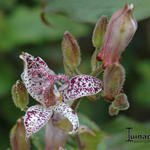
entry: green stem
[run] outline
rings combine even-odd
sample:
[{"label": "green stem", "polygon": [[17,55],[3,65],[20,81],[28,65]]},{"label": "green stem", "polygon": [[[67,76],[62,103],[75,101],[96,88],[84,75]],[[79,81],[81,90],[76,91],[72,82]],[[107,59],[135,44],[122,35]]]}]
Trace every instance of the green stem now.
[{"label": "green stem", "polygon": [[26,112],[28,108],[27,106],[24,108],[20,110]]},{"label": "green stem", "polygon": [[100,75],[103,71],[103,69],[102,68],[98,68],[98,69],[94,71],[89,75],[96,77]]},{"label": "green stem", "polygon": [[81,99],[78,99],[74,100],[74,101],[71,106],[72,109],[75,110],[77,109],[80,103]]},{"label": "green stem", "polygon": [[83,150],[84,148],[84,146],[82,142],[79,134],[78,133],[75,137],[76,140],[79,148],[79,150]]},{"label": "green stem", "polygon": [[78,75],[82,74],[77,67],[76,69],[75,67],[74,72]]},{"label": "green stem", "polygon": [[[96,77],[100,75],[100,73],[104,72],[103,71],[102,67],[99,63],[99,60],[98,62],[96,58],[98,51],[99,53],[99,49],[101,48],[95,48],[95,50],[91,58],[92,72],[93,73],[89,74]],[[94,66],[93,67],[93,65],[94,65]]]}]

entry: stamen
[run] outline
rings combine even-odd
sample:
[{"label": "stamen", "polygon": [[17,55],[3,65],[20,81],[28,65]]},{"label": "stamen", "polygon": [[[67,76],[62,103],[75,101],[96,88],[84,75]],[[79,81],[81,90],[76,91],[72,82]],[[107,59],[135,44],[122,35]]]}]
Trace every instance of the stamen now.
[{"label": "stamen", "polygon": [[63,99],[62,94],[63,93],[60,93],[60,101],[61,103]]}]

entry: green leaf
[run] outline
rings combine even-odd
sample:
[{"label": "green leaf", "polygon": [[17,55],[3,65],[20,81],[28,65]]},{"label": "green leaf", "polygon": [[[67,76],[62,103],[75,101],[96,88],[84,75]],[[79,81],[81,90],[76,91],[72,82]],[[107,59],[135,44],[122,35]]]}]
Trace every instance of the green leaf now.
[{"label": "green leaf", "polygon": [[90,22],[94,22],[94,23],[103,15],[108,15],[109,17],[116,11],[122,8],[123,8],[126,3],[133,3],[135,6],[135,16],[137,20],[141,20],[149,17],[150,15],[149,11],[150,1],[148,0],[93,0],[95,1],[87,0],[52,0],[54,1],[49,1],[47,8],[53,12],[56,12],[62,15],[63,14],[68,16],[69,17],[79,21]]},{"label": "green leaf", "polygon": [[92,131],[95,133],[95,136],[92,136],[86,133],[81,134],[81,139],[83,143],[85,146],[84,150],[99,150],[98,147],[99,143],[101,143],[103,139],[104,135],[102,132],[95,130]]},{"label": "green leaf", "polygon": [[140,123],[132,120],[126,117],[120,116],[121,117],[117,118],[111,123],[103,128],[102,128],[108,135],[107,139],[105,141],[106,146],[106,150],[125,150],[149,150],[150,144],[150,143],[143,143],[145,142],[137,143],[128,143],[126,142],[127,138],[127,127],[132,127],[133,129],[132,134],[144,134],[148,135],[150,130],[150,123]]},{"label": "green leaf", "polygon": [[79,118],[80,125],[84,125],[88,126],[91,130],[100,130],[98,126],[99,125],[97,125],[91,120],[86,116],[80,113],[78,114]]},{"label": "green leaf", "polygon": [[99,150],[98,147],[99,144],[103,142],[103,139],[105,135],[104,132],[102,132],[98,126],[86,116],[82,114],[79,114],[79,117],[80,125],[85,125],[94,132],[95,136],[93,136],[89,134],[85,133],[81,134],[81,139],[83,143],[84,143],[86,147],[85,146],[84,150]]}]

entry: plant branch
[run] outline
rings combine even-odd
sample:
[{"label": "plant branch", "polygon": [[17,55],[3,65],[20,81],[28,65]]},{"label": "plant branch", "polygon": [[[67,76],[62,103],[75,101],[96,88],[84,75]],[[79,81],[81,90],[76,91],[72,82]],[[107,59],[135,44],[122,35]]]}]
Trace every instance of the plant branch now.
[{"label": "plant branch", "polygon": [[75,110],[76,110],[79,105],[79,104],[81,100],[82,99],[78,99],[74,100],[74,101],[71,106],[72,109]]},{"label": "plant branch", "polygon": [[100,75],[103,71],[103,69],[101,67],[91,73],[90,75],[96,77]]},{"label": "plant branch", "polygon": [[75,67],[74,72],[78,75],[82,74],[77,67],[76,69]]},{"label": "plant branch", "polygon": [[79,148],[79,150],[83,150],[84,148],[84,146],[82,142],[79,134],[78,133],[75,137],[76,140]]}]

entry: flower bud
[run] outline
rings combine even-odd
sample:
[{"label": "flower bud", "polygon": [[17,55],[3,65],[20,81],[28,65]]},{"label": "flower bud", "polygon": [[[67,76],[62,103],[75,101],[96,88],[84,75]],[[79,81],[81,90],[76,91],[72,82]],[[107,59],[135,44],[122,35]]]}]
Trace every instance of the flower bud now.
[{"label": "flower bud", "polygon": [[66,118],[62,120],[53,124],[65,132],[69,132],[73,130],[73,128],[71,122]]},{"label": "flower bud", "polygon": [[65,61],[66,60],[63,61],[65,73],[67,76],[75,76],[76,74],[76,72],[68,66],[67,65]]},{"label": "flower bud", "polygon": [[125,75],[125,71],[121,64],[116,63],[110,66],[105,69],[103,79],[104,77],[104,96],[107,100],[112,101],[113,101],[115,96],[119,94],[120,94],[120,92],[122,89],[123,83],[124,85]]},{"label": "flower bud", "polygon": [[119,61],[121,53],[123,52],[131,40],[137,28],[137,23],[132,13],[133,13],[134,6],[133,4],[129,5],[127,4],[124,8],[118,11],[114,14],[112,16],[107,27],[107,28],[104,39],[103,45],[100,51],[97,56],[98,61],[99,60],[103,60],[103,68],[105,68],[108,66],[113,64],[114,63]]},{"label": "flower bud", "polygon": [[17,81],[15,85],[13,85],[12,90],[12,97],[15,105],[22,110],[24,110],[27,105],[29,101],[28,93],[25,86],[22,81],[18,80]]},{"label": "flower bud", "polygon": [[112,102],[113,106],[119,109],[120,110],[127,110],[129,108],[129,104],[126,94],[122,93],[116,96],[114,101]]},{"label": "flower bud", "polygon": [[109,107],[109,114],[112,116],[118,115],[119,111],[119,109],[118,109],[111,104]]},{"label": "flower bud", "polygon": [[86,133],[93,136],[96,136],[94,132],[86,126],[84,125],[82,125],[79,127],[78,134]]},{"label": "flower bud", "polygon": [[62,43],[62,48],[64,60],[69,67],[71,68],[75,68],[79,66],[80,62],[80,49],[76,40],[67,30],[64,34],[64,37]]},{"label": "flower bud", "polygon": [[13,128],[11,129],[10,138],[11,145],[13,150],[30,150],[30,143],[28,139],[26,139],[25,133],[25,129],[23,121],[21,118],[19,118]]},{"label": "flower bud", "polygon": [[92,40],[94,47],[99,48],[100,48],[103,42],[104,37],[106,30],[107,25],[108,23],[107,16],[102,16],[100,20],[98,20],[94,29],[93,36],[92,35]]}]

